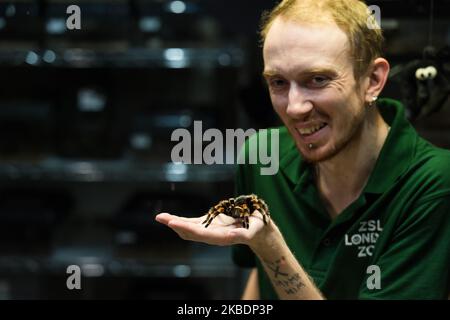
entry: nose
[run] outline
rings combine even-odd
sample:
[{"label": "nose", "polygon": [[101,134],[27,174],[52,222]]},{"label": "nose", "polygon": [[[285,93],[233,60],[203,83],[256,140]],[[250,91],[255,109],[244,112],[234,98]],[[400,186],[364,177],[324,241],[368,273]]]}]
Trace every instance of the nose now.
[{"label": "nose", "polygon": [[304,118],[306,116],[312,111],[313,107],[312,102],[307,99],[302,89],[295,83],[290,85],[288,97],[288,104],[286,112],[291,118],[298,119]]}]

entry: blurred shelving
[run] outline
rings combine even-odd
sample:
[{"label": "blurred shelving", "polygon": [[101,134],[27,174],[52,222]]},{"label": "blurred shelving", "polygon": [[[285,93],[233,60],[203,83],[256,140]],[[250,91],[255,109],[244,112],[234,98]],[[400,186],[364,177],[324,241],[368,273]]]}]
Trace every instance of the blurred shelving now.
[{"label": "blurred shelving", "polygon": [[237,68],[242,66],[244,62],[244,54],[242,50],[238,48],[176,48],[147,49],[143,48],[129,49],[125,51],[105,51],[77,48],[62,50],[0,50],[0,66],[23,66],[46,67],[83,68],[175,68]]},{"label": "blurred shelving", "polygon": [[23,162],[9,162],[0,161],[0,181],[6,182],[8,181],[69,182],[86,182],[91,183],[100,182],[104,183],[113,182],[133,182],[137,183],[146,182],[154,184],[160,182],[215,182],[232,181],[235,169],[234,165],[190,165],[178,163],[155,164],[151,165],[145,164],[140,164],[133,161],[121,160],[115,160],[105,161],[88,159],[83,161],[69,160],[62,160],[54,158],[41,161],[37,163]]}]

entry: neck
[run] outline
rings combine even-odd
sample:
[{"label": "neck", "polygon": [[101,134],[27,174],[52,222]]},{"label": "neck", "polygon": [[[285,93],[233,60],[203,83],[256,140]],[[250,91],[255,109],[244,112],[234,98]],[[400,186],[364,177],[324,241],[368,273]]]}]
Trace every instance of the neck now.
[{"label": "neck", "polygon": [[387,136],[390,127],[385,122],[376,108],[372,108],[358,136],[352,140],[349,144],[334,157],[326,161],[316,164],[316,171],[318,175],[318,188],[323,197],[329,201],[334,203],[335,210],[330,210],[338,215],[339,211],[347,206],[343,204],[351,202],[359,196],[368,180]]}]

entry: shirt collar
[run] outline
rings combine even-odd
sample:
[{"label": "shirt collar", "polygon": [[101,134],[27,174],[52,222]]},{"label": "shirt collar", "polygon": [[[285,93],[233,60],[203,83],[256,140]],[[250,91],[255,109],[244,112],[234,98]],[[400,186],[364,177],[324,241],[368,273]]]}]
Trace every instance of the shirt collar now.
[{"label": "shirt collar", "polygon": [[418,134],[406,118],[404,106],[398,101],[386,98],[380,100],[377,105],[383,118],[391,127],[389,132],[364,191],[370,193],[382,193],[388,189],[407,169],[410,165],[414,157],[416,142],[417,144]]},{"label": "shirt collar", "polygon": [[[404,107],[400,102],[392,99],[385,98],[378,101],[377,105],[383,118],[391,128],[364,190],[365,193],[373,193],[380,194],[387,190],[408,168],[414,156],[415,148],[418,136],[415,130],[406,118]],[[301,189],[309,184],[313,181],[312,166],[302,159],[293,139],[289,137],[287,152],[280,158],[280,169],[292,183],[297,184],[296,189]]]}]

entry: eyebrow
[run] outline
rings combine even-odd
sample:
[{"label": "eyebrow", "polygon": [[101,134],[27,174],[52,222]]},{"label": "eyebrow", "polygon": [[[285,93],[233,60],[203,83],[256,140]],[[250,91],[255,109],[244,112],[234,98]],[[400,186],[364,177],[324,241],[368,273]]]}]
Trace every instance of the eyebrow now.
[{"label": "eyebrow", "polygon": [[[316,67],[318,68],[313,68],[302,70],[299,74],[303,75],[301,76],[306,76],[316,74],[331,74],[335,75],[337,74],[335,70],[330,68],[324,67]],[[275,76],[279,74],[280,73],[275,70],[267,70],[263,71],[262,76],[265,78],[269,78]]]}]

